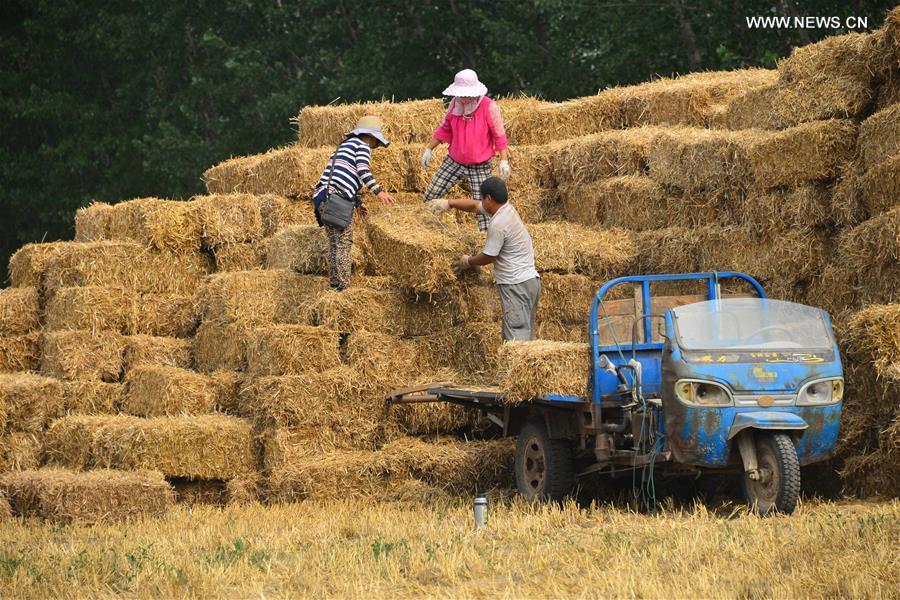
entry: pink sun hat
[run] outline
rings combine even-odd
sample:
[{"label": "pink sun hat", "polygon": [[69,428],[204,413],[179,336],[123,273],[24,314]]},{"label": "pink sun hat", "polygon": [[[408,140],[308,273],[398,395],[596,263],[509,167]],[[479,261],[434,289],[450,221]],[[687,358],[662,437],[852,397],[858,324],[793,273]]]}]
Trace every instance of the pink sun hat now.
[{"label": "pink sun hat", "polygon": [[485,95],[488,91],[486,86],[479,81],[476,72],[470,69],[464,69],[455,75],[453,84],[448,87],[443,91],[443,95],[458,97],[477,97]]}]

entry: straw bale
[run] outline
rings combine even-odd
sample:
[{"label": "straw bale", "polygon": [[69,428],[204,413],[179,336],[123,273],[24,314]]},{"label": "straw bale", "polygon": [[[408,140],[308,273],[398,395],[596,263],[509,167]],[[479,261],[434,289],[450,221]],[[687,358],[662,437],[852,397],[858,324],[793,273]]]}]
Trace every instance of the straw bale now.
[{"label": "straw bale", "polygon": [[248,371],[254,375],[294,375],[314,371],[322,371],[337,365],[341,362],[339,343],[340,334],[336,331],[324,328],[305,325],[275,325],[256,328],[247,340]]},{"label": "straw bale", "polygon": [[883,53],[879,51],[880,33],[852,33],[845,35],[828,37],[819,42],[796,48],[789,57],[778,63],[779,81],[785,85],[780,101],[788,103],[795,115],[792,119],[793,123],[832,118],[851,118],[860,116],[869,106],[873,98],[874,81],[885,68]]},{"label": "straw bale", "polygon": [[263,155],[253,155],[249,156],[231,158],[208,169],[202,174],[208,193],[213,194],[225,194],[243,191],[253,169],[260,161]]},{"label": "straw bale", "polygon": [[752,130],[736,132],[720,131],[691,128],[672,128],[656,135],[649,153],[649,163],[650,175],[658,182],[685,190],[724,189],[740,187],[747,179],[746,148],[765,137],[764,133]]},{"label": "straw bale", "polygon": [[847,305],[857,305],[861,303],[886,303],[900,301],[900,288],[894,283],[900,280],[900,207],[896,207],[859,225],[845,230],[837,237],[833,268],[823,275],[827,295],[833,295],[843,288]]},{"label": "straw bale", "polygon": [[[312,224],[291,226],[282,229],[266,241],[266,257],[265,266],[269,269],[289,269],[300,273],[315,274],[327,274],[328,270],[327,256],[328,250],[327,236],[324,228]],[[351,251],[354,272],[361,272],[365,270],[366,263],[363,251],[359,243],[359,238],[365,235],[365,230],[354,231],[354,242]]]},{"label": "straw bale", "polygon": [[72,244],[71,242],[54,242],[50,243],[36,243],[26,244],[18,249],[11,257],[9,263],[10,280],[13,287],[28,287],[39,288],[44,274],[58,252]]},{"label": "straw bale", "polygon": [[[444,402],[421,403],[396,405],[391,408],[393,417],[397,420],[400,431],[409,435],[428,434],[443,432],[453,432],[471,428],[478,421],[478,412],[458,405]],[[460,374],[448,369],[442,369],[427,373],[422,373],[419,378],[403,383],[402,385],[417,385],[440,382],[469,383],[467,376]]]},{"label": "straw bale", "polygon": [[200,235],[201,230],[197,203],[151,198],[144,198],[119,203],[113,206],[110,214],[109,231],[109,239],[130,241],[161,250],[183,252],[199,249]]},{"label": "straw bale", "polygon": [[44,457],[47,465],[82,470],[94,467],[93,442],[94,435],[107,420],[114,417],[95,415],[85,415],[73,414],[55,420],[51,422],[44,436]]},{"label": "straw bale", "polygon": [[499,101],[503,115],[508,137],[513,144],[543,144],[550,140],[559,140],[596,133],[612,129],[619,129],[625,126],[618,90],[605,90],[596,95],[577,98],[564,102],[555,103],[543,102],[528,98]]},{"label": "straw bale", "polygon": [[264,495],[265,481],[262,475],[254,473],[234,478],[225,482],[225,496],[227,504],[245,505],[261,501]]},{"label": "straw bale", "polygon": [[535,340],[524,342],[505,342],[499,350],[499,361],[498,375],[501,387],[507,392],[506,401],[511,404],[517,404],[528,400],[539,394],[566,394],[584,396],[587,392],[587,381],[590,364],[590,353],[588,344]]},{"label": "straw bale", "polygon": [[535,333],[535,339],[546,340],[560,342],[585,343],[589,342],[588,331],[588,327],[586,323],[576,324],[564,324],[553,321],[540,321],[539,319]]},{"label": "straw bale", "polygon": [[354,128],[360,117],[367,115],[375,115],[383,119],[385,136],[394,144],[401,144],[427,140],[442,120],[445,112],[443,101],[439,98],[434,99],[400,102],[392,102],[388,101],[320,106],[308,106],[302,108],[296,121],[299,129],[299,142],[306,147],[335,146],[344,138],[344,134]]},{"label": "straw bale", "polygon": [[250,324],[295,323],[307,323],[308,306],[327,286],[327,279],[323,277],[297,274],[287,270],[256,270],[216,274],[208,278],[197,294],[198,313],[204,322],[217,321],[222,323],[239,322]]},{"label": "straw bale", "polygon": [[217,414],[187,416],[143,418],[127,416],[98,417],[92,425],[91,441],[94,466],[127,469],[149,469],[161,471],[166,477],[183,477],[197,479],[229,479],[255,471],[256,463],[252,432],[248,422],[239,418]]},{"label": "straw bale", "polygon": [[36,332],[14,336],[0,336],[0,372],[11,372],[37,370],[40,365],[40,342],[41,334]]},{"label": "straw bale", "polygon": [[664,78],[639,85],[613,89],[603,93],[618,97],[626,127],[645,125],[679,125],[704,126],[713,110],[745,92],[775,82],[777,74],[774,70],[758,69],[745,69],[733,71],[693,73],[672,79]]},{"label": "straw bale", "polygon": [[877,111],[887,108],[900,101],[900,60],[898,58],[897,67],[889,71],[884,80],[878,88],[874,108]]},{"label": "straw bale", "polygon": [[156,336],[186,338],[193,335],[197,327],[197,319],[195,303],[195,299],[193,295],[173,293],[143,293],[137,298],[136,305],[137,309],[130,320],[128,333],[134,335],[142,334]]},{"label": "straw bale", "polygon": [[430,370],[431,358],[428,348],[420,338],[402,339],[382,332],[359,331],[348,336],[345,349],[346,360],[355,373],[365,381],[382,384],[386,387],[403,387],[409,379],[418,377],[421,372]]},{"label": "straw bale", "polygon": [[727,104],[711,112],[709,122],[711,127],[719,129],[739,130],[748,129],[782,129],[809,119],[798,119],[796,113],[791,112],[792,107],[783,100],[785,85],[778,82],[750,89],[737,96],[732,98]]},{"label": "straw bale", "polygon": [[7,499],[6,498],[5,494],[0,494],[0,520],[6,519],[12,517],[13,515],[11,507]]},{"label": "straw bale", "polygon": [[86,286],[82,287],[65,287],[57,289],[45,306],[45,327],[50,330],[110,330],[125,333],[135,311],[136,296],[129,290],[115,287]]},{"label": "straw bale", "polygon": [[172,490],[160,473],[149,471],[128,472],[111,470],[101,470],[89,472],[76,472],[59,469],[42,469],[0,475],[0,489],[8,499],[16,516],[38,518],[61,524],[78,523],[89,525],[100,523],[111,523],[147,517],[158,517],[164,515],[172,505]]},{"label": "straw bale", "polygon": [[321,294],[310,307],[312,322],[317,325],[345,333],[351,333],[359,331],[375,331],[402,336],[405,332],[403,316],[405,295],[399,291],[383,289],[372,289],[361,287],[353,287],[341,292],[329,290]]},{"label": "straw bale", "polygon": [[217,246],[213,251],[217,272],[236,271],[243,271],[263,268],[265,261],[265,247],[261,241],[249,243],[230,243]]},{"label": "straw bale", "polygon": [[0,472],[29,470],[39,468],[43,447],[43,435],[39,433],[14,431],[0,434]]},{"label": "straw bale", "polygon": [[316,224],[316,220],[313,211],[311,192],[294,200],[272,194],[266,194],[259,196],[260,209],[263,225],[263,235],[268,237],[273,235],[283,228],[294,225]]},{"label": "straw bale", "polygon": [[323,440],[319,434],[320,430],[316,428],[297,428],[271,427],[264,430],[261,435],[263,450],[262,468],[267,474],[284,465],[292,463],[302,458],[306,458],[340,449],[354,449],[349,446],[336,445],[330,440]]},{"label": "straw bale", "polygon": [[541,278],[541,298],[538,306],[537,317],[538,322],[577,323],[586,322],[594,296],[601,285],[584,275],[571,274],[544,273]]},{"label": "straw bale", "polygon": [[192,366],[192,341],[188,339],[176,338],[138,334],[124,337],[123,368],[125,374],[139,367],[148,366],[173,367],[187,369]]},{"label": "straw bale", "polygon": [[869,168],[894,156],[900,154],[900,103],[877,112],[865,120],[859,127],[859,151],[864,167]]},{"label": "straw bale", "polygon": [[210,378],[204,375],[175,367],[153,366],[139,366],[128,373],[125,380],[125,391],[122,406],[122,412],[138,416],[149,417],[175,415],[195,415],[211,413],[216,409],[218,388]]},{"label": "straw bale", "polygon": [[202,233],[202,244],[208,248],[215,248],[221,245],[258,241],[263,235],[263,224],[260,203],[256,196],[248,194],[228,194],[222,195],[195,196],[192,201],[197,207]]},{"label": "straw bale", "polygon": [[675,202],[670,202],[664,188],[648,177],[640,175],[624,175],[601,180],[587,185],[565,186],[561,193],[563,212],[567,220],[586,226],[604,226],[621,227],[634,230],[656,229],[668,225],[675,216],[670,209],[676,208]]},{"label": "straw bale", "polygon": [[488,322],[468,322],[463,324],[447,328],[423,339],[422,343],[427,348],[432,368],[444,368],[451,369],[473,380],[479,380],[491,377],[497,366],[499,348],[502,344],[500,323]]},{"label": "straw bale", "polygon": [[405,479],[393,476],[397,467],[391,457],[382,452],[351,450],[337,450],[298,458],[275,467],[269,475],[270,500],[276,502],[295,502],[306,499],[329,499],[371,497],[388,492],[397,485],[396,479]]},{"label": "straw bale", "polygon": [[[827,187],[820,184],[808,184],[793,188],[779,188],[769,191],[752,191],[733,207],[734,218],[737,223],[748,226],[759,234],[777,234],[783,232],[808,230],[828,224],[832,217],[831,196]],[[707,223],[715,222],[710,219]]]},{"label": "straw bale", "polygon": [[0,374],[0,431],[7,429],[16,431],[39,432],[47,425],[50,420],[62,414],[63,410],[62,384],[58,380],[24,372],[16,373]]},{"label": "straw bale", "polygon": [[119,383],[111,383],[96,381],[68,381],[62,382],[62,390],[65,414],[114,414],[118,412],[123,394],[123,385]]},{"label": "straw bale", "polygon": [[111,382],[117,381],[122,370],[123,361],[124,339],[118,333],[105,331],[68,330],[69,331],[48,332],[43,335],[42,342],[41,372],[45,375],[69,380],[90,379]]},{"label": "straw bale", "polygon": [[205,479],[196,480],[181,478],[171,478],[167,481],[173,490],[176,503],[192,506],[197,505],[223,506],[227,502],[226,482],[218,479],[211,480]]},{"label": "straw bale", "polygon": [[237,323],[208,322],[201,324],[193,341],[193,352],[194,360],[198,370],[208,373],[219,370],[245,370],[247,366],[247,340],[254,329],[254,325],[241,322]]},{"label": "straw bale", "polygon": [[105,240],[110,238],[110,225],[111,219],[114,209],[112,205],[96,201],[92,201],[89,206],[80,208],[76,211],[75,222],[75,241],[84,242]]},{"label": "straw bale", "polygon": [[150,251],[132,242],[101,241],[97,242],[61,242],[46,262],[45,271],[42,278],[43,288],[52,294],[56,290],[63,287],[93,286],[108,287],[125,287],[144,292],[191,292],[205,275],[211,271],[211,263],[208,257],[198,252],[175,253]]},{"label": "straw bale", "polygon": [[859,180],[860,197],[862,206],[867,216],[873,217],[890,210],[900,204],[900,154],[882,162],[870,168]]},{"label": "straw bale", "polygon": [[11,336],[29,333],[39,327],[39,314],[40,310],[37,289],[32,287],[14,288],[0,289],[0,336]]},{"label": "straw bale", "polygon": [[539,272],[552,271],[565,273],[582,272],[598,279],[607,279],[627,273],[637,253],[630,235],[627,231],[616,229],[598,229],[562,222],[547,222],[529,225],[534,247],[536,265]]},{"label": "straw bale", "polygon": [[246,384],[249,378],[246,374],[240,372],[219,370],[207,374],[215,384],[216,388],[218,410],[235,416],[246,417],[250,416],[250,411],[242,404],[240,394],[241,390]]},{"label": "straw bale", "polygon": [[[496,284],[491,281],[479,281],[462,286],[456,297],[449,297],[444,302],[455,302],[459,304],[461,311],[458,317],[444,326],[454,325],[463,322],[498,322],[502,316],[502,309],[500,303],[498,290]],[[433,330],[422,334],[433,333]]]},{"label": "straw bale", "polygon": [[353,368],[346,366],[338,366],[326,371],[290,376],[272,376],[256,378],[242,389],[242,405],[250,410],[258,427],[282,427],[315,431],[317,440],[337,446],[363,448],[370,448],[382,438],[389,424],[385,418],[384,396],[393,387],[381,382],[368,380]]},{"label": "straw bale", "polygon": [[457,278],[453,265],[464,252],[473,252],[471,248],[442,221],[423,208],[413,207],[408,209],[391,211],[390,215],[378,215],[369,219],[367,230],[374,250],[378,271],[394,278],[400,285],[426,293],[437,293]]},{"label": "straw bale", "polygon": [[515,442],[511,439],[479,441],[459,440],[447,437],[440,437],[433,440],[405,437],[386,445],[383,450],[405,477],[413,477],[454,494],[474,494],[494,488],[510,488],[514,486],[513,469]]},{"label": "straw bale", "polygon": [[780,132],[776,132],[754,141],[746,153],[749,164],[749,173],[756,188],[772,188],[778,186],[794,187],[808,182],[829,179],[837,174],[839,166],[850,159],[856,137],[857,127],[850,121],[830,120],[800,125]]},{"label": "straw bale", "polygon": [[547,150],[550,157],[550,171],[552,179],[559,185],[578,185],[614,176],[647,173],[649,166],[649,158],[654,139],[667,129],[648,126],[624,130],[607,132],[556,142],[548,145]]}]

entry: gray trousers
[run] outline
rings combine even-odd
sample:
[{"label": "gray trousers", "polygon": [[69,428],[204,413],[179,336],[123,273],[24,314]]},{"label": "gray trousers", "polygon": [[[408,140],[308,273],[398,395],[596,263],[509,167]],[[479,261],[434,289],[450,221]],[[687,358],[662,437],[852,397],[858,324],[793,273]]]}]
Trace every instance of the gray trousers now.
[{"label": "gray trousers", "polygon": [[536,319],[536,313],[541,293],[541,281],[539,276],[521,283],[515,284],[497,284],[503,314],[502,335],[504,341],[528,341],[533,339]]}]

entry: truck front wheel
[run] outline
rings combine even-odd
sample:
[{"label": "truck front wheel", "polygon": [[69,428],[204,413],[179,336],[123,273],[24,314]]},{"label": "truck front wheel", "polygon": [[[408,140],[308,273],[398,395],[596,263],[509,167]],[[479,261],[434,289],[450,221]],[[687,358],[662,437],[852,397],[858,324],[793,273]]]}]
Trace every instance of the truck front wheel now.
[{"label": "truck front wheel", "polygon": [[782,433],[757,435],[756,451],[759,479],[751,479],[746,472],[743,476],[743,485],[747,502],[754,511],[761,515],[767,515],[777,511],[784,514],[790,514],[795,510],[800,493],[800,468],[795,446],[788,435]]},{"label": "truck front wheel", "polygon": [[525,425],[518,434],[515,457],[515,474],[518,491],[529,500],[561,500],[571,493],[574,483],[574,463],[572,447],[568,440],[550,439],[543,422],[535,421]]}]

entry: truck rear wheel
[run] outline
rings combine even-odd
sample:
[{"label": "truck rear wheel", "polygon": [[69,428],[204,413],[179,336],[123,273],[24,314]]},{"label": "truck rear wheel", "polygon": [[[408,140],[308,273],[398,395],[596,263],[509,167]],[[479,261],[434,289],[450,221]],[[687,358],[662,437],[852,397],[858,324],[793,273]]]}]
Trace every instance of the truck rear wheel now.
[{"label": "truck rear wheel", "polygon": [[571,493],[574,483],[574,463],[572,447],[568,440],[550,439],[543,423],[535,421],[525,425],[518,434],[515,457],[515,474],[518,491],[529,500],[561,500]]},{"label": "truck rear wheel", "polygon": [[781,433],[757,435],[756,450],[759,480],[752,480],[746,472],[743,476],[743,485],[747,502],[756,513],[764,516],[776,512],[790,514],[795,510],[800,493],[800,468],[795,446],[788,435]]}]

